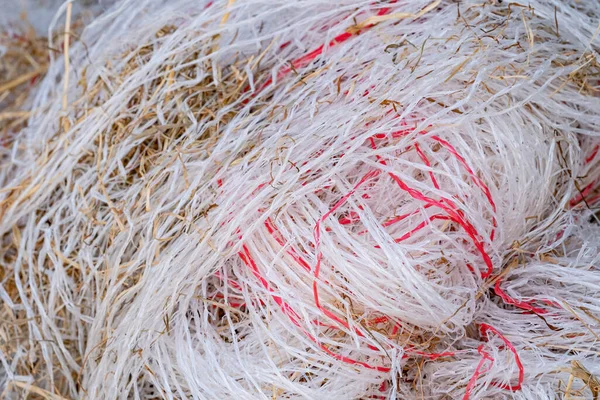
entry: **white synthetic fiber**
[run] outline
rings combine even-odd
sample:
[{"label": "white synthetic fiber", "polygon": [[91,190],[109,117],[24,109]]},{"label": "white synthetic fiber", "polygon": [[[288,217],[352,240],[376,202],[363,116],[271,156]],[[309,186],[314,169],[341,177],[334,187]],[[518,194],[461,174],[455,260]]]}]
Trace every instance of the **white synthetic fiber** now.
[{"label": "white synthetic fiber", "polygon": [[[411,0],[384,4],[359,0],[229,1],[123,0],[94,20],[71,45],[66,111],[63,107],[64,60],[56,54],[32,102],[35,114],[2,152],[0,214],[2,249],[0,292],[3,315],[0,359],[7,375],[4,393],[15,397],[32,386],[64,397],[96,399],[155,398],[238,399],[479,398],[551,399],[568,389],[571,395],[591,396],[600,367],[597,344],[600,321],[600,229],[593,213],[600,162],[593,153],[600,141],[600,107],[597,58],[600,6],[594,1],[531,0],[528,6],[505,2]],[[58,14],[50,30],[57,30],[65,14]],[[321,55],[309,54],[324,45]]]}]

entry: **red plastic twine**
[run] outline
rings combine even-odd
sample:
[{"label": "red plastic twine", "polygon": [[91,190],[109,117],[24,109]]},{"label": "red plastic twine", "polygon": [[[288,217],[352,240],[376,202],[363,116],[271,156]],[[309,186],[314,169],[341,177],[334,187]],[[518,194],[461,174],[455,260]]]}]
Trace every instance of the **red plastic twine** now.
[{"label": "red plastic twine", "polygon": [[[512,385],[503,383],[494,382],[490,383],[495,386],[506,390],[513,391],[520,390],[524,379],[524,369],[520,359],[515,348],[509,340],[505,337],[495,328],[487,324],[483,323],[480,326],[480,330],[481,336],[487,339],[490,332],[494,334],[503,341],[508,349],[513,353],[517,366],[519,370],[518,381],[516,385]],[[483,350],[483,344],[478,347],[478,352],[482,357],[467,385],[463,400],[468,400],[476,383],[477,378],[482,374],[490,370],[494,362],[494,360],[488,353]],[[482,367],[488,360],[490,363],[489,367],[482,372]]]},{"label": "red plastic twine", "polygon": [[598,153],[600,149],[600,144],[597,144],[593,149],[590,155],[585,159],[584,164],[588,164],[595,158]]},{"label": "red plastic twine", "polygon": [[[574,207],[581,203],[584,200],[589,203],[593,203],[598,200],[599,196],[596,196],[590,200],[585,197],[592,192],[599,189],[596,187],[600,180],[596,179],[584,187],[577,196],[572,199],[569,203],[570,207]],[[584,165],[588,165],[595,159],[598,154],[600,150],[600,144],[596,144],[593,149],[591,153],[584,160]]]},{"label": "red plastic twine", "polygon": [[[479,376],[480,375],[486,373],[490,369],[493,364],[494,360],[488,353],[483,350],[483,344],[478,347],[477,351],[482,357],[479,362],[473,374],[468,383],[466,389],[464,397],[463,395],[463,400],[468,400]],[[490,361],[491,362],[487,369],[484,371],[481,370],[486,361]]]},{"label": "red plastic twine", "polygon": [[492,382],[493,385],[509,391],[515,391],[520,390],[524,379],[524,369],[520,359],[516,350],[512,343],[495,328],[487,324],[483,323],[480,326],[480,332],[482,336],[486,338],[489,337],[488,333],[490,332],[494,334],[504,342],[509,351],[513,353],[519,372],[518,377],[518,381],[516,385],[512,385],[503,383]]},{"label": "red plastic twine", "polygon": [[[280,79],[284,77],[294,70],[304,67],[309,64],[317,57],[322,54],[326,45],[322,45],[308,53],[291,62],[290,65],[285,67],[278,71],[277,75],[277,79]],[[346,31],[338,35],[328,43],[328,47],[333,47],[346,41],[352,37],[357,36],[364,31],[369,29],[374,25],[368,25],[361,31],[350,32]],[[391,10],[391,8],[388,7],[380,9],[377,13],[378,16],[387,15]],[[270,85],[274,81],[270,77],[263,85],[259,87],[258,92],[260,92]],[[389,2],[392,4],[396,2],[396,0],[394,0]],[[287,47],[288,43],[286,43],[283,47]]]},{"label": "red plastic twine", "polygon": [[[470,238],[474,245],[481,255],[486,265],[487,270],[481,273],[481,277],[484,279],[490,276],[493,270],[493,267],[491,259],[485,250],[483,244],[479,239],[480,235],[470,222],[465,219],[463,213],[457,209],[452,200],[444,198],[439,201],[425,195],[421,192],[406,185],[398,176],[391,172],[387,173],[397,185],[401,189],[414,199],[419,200],[427,204],[441,209],[446,212],[448,218],[460,225]],[[378,162],[386,167],[387,163],[380,156],[376,155]],[[373,149],[377,149],[374,139],[370,138],[369,140]],[[446,205],[445,203],[449,204],[450,206]]]},{"label": "red plastic twine", "polygon": [[524,310],[532,312],[539,315],[546,314],[547,310],[534,306],[529,302],[517,300],[513,298],[501,289],[500,285],[502,280],[498,279],[495,284],[494,289],[495,294],[499,296],[506,304],[514,305],[514,306]]}]

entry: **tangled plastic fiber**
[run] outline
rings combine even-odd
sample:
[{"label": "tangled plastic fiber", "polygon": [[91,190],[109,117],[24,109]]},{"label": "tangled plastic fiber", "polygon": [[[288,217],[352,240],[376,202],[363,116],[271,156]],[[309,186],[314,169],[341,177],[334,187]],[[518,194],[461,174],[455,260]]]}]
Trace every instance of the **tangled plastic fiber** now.
[{"label": "tangled plastic fiber", "polygon": [[[477,0],[192,1],[121,0],[75,32],[70,3],[65,3],[50,26],[45,63],[35,75],[0,75],[0,392],[7,398],[84,399],[516,399],[597,398],[600,392],[600,225],[595,212],[600,201],[600,5],[597,1],[532,0],[527,3]],[[7,34],[0,39],[0,72],[17,64]],[[30,81],[47,69],[44,80]]]}]

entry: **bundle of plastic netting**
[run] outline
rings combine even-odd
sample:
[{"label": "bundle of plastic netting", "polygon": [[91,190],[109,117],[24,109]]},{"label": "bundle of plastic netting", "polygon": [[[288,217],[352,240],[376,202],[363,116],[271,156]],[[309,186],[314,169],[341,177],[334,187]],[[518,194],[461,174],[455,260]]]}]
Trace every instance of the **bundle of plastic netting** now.
[{"label": "bundle of plastic netting", "polygon": [[[595,213],[600,197],[600,123],[599,4],[594,1],[533,0],[526,4],[497,1],[247,0],[243,1],[123,0],[74,33],[70,4],[64,5],[50,27],[46,76],[26,99],[14,91],[29,81],[18,74],[0,80],[0,257],[0,390],[8,398],[165,399],[362,399],[595,398],[600,391],[600,227]],[[10,45],[0,42],[0,64],[11,67]]]}]

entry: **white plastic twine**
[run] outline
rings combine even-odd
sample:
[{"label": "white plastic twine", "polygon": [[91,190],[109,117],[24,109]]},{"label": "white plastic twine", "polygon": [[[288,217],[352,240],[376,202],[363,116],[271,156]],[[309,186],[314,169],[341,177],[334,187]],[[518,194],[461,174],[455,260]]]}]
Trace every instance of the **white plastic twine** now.
[{"label": "white plastic twine", "polygon": [[64,60],[55,59],[32,104],[42,109],[3,151],[1,203],[3,333],[0,360],[7,376],[4,393],[15,396],[34,390],[66,397],[98,399],[137,398],[298,398],[321,399],[380,398],[554,398],[554,393],[588,396],[597,392],[598,354],[598,225],[592,210],[598,199],[600,110],[597,59],[599,7],[593,2],[531,1],[530,5],[419,0],[378,3],[367,1],[253,1],[205,2],[120,1],[90,24],[71,46],[68,92],[62,93]]}]

